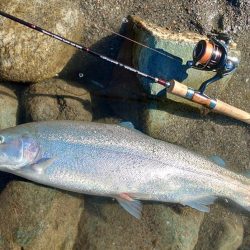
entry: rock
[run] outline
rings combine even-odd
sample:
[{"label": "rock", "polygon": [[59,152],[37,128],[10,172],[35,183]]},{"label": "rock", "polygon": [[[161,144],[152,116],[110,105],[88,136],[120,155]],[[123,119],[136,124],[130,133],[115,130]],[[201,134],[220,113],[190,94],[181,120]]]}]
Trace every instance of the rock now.
[{"label": "rock", "polygon": [[[103,2],[90,0],[81,0],[81,10],[83,14],[84,32],[83,44],[100,53],[111,58],[116,58],[122,41],[119,37],[112,34],[111,30],[118,32],[121,28],[123,21],[133,7],[134,0],[125,1],[121,0],[111,0]],[[79,80],[79,73],[85,76],[81,79],[86,82],[86,79],[90,79],[100,83],[106,86],[111,78],[114,65],[105,62],[100,59],[78,51],[70,61],[62,73],[63,77],[66,77],[70,79]]]},{"label": "rock", "polygon": [[92,121],[91,102],[90,94],[79,84],[58,79],[51,79],[46,81],[39,83],[31,85],[28,89],[23,96],[24,104],[26,108],[26,120],[29,121],[54,120],[77,120]]},{"label": "rock", "polygon": [[[206,33],[208,33],[215,29],[217,30],[223,27],[220,27],[221,19],[221,14],[220,14],[222,10],[221,6],[218,7],[218,5],[217,1],[210,1],[206,3],[206,2],[199,0],[195,0],[191,5],[187,4],[186,5],[187,11],[191,14],[194,25],[198,28],[199,32]],[[203,12],[200,11],[202,8]]]},{"label": "rock", "polygon": [[82,212],[82,199],[79,197],[70,195],[66,193],[27,182],[17,181],[12,181],[0,195],[0,249],[23,249],[27,250],[36,249],[62,249],[71,250],[78,231],[78,225],[80,213]]},{"label": "rock", "polygon": [[[134,45],[133,58],[133,65],[141,71],[153,76],[171,80],[174,79],[187,85],[197,90],[200,87],[201,83],[211,78],[216,73],[207,71],[203,71],[188,67],[187,62],[192,60],[193,51],[198,41],[203,40],[208,38],[195,33],[187,32],[179,33],[168,30],[147,22],[135,16],[131,16],[129,19],[131,23],[132,30],[131,33],[134,33],[135,40],[152,48],[161,53],[161,54],[138,45]],[[140,81],[148,93],[155,95],[163,95],[164,87],[154,83],[150,80],[140,77]],[[219,93],[225,89],[226,83],[231,79],[231,74],[216,83],[216,93]],[[169,99],[183,103],[190,103],[190,102],[182,98],[168,94],[168,99]],[[239,58],[240,52],[236,48],[236,44],[232,43],[230,50],[232,55]]]},{"label": "rock", "polygon": [[[53,77],[62,70],[73,54],[75,50],[73,48],[33,30],[2,17],[0,17],[0,42],[0,78],[8,81],[27,82],[34,82]],[[44,2],[38,0],[30,1],[26,0],[21,2],[16,0],[3,0],[0,4],[1,10],[25,20],[64,37],[78,42],[83,33],[82,29],[83,25],[80,8],[79,1],[57,0],[51,0]]]},{"label": "rock", "polygon": [[80,222],[79,226],[81,234],[76,242],[74,249],[161,249],[178,249],[193,250],[198,238],[199,227],[203,218],[203,214],[189,208],[182,208],[177,212],[173,208],[158,204],[144,204],[142,217],[139,221],[125,211],[115,202],[106,199],[94,198],[90,198],[86,200],[85,211]]},{"label": "rock", "polygon": [[184,3],[185,9],[190,15],[189,19],[193,29],[203,33],[207,33],[215,31],[218,32],[222,32],[230,34],[237,33],[243,30],[247,31],[249,29],[249,25],[248,16],[244,13],[248,13],[250,4],[248,0],[238,0],[216,1],[211,1],[206,3],[201,0],[196,0],[189,3],[188,2]]},{"label": "rock", "polygon": [[[140,85],[137,76],[132,72],[121,70],[120,68],[116,67],[113,72],[112,78],[107,94],[110,98],[108,99],[108,103],[115,114],[117,116],[123,119],[123,120],[132,122],[136,127],[140,127],[140,123],[142,122],[142,117],[143,111],[147,106],[148,99],[143,89]],[[126,65],[132,65],[132,50],[131,43],[127,42],[124,42],[119,53],[117,61],[122,61]]]},{"label": "rock", "polygon": [[243,242],[240,248],[238,249],[241,250],[248,250],[250,245],[250,219],[248,218],[245,219],[244,228],[244,235]]},{"label": "rock", "polygon": [[243,238],[243,232],[244,234],[243,227],[242,219],[240,216],[233,213],[218,205],[217,205],[212,208],[210,213],[205,215],[205,218],[202,225],[201,230],[199,234],[199,238],[202,239],[196,246],[195,250],[203,249],[226,250],[233,250],[237,249],[241,246]]},{"label": "rock", "polygon": [[17,124],[18,120],[19,113],[18,112],[18,100],[17,96],[13,90],[12,88],[8,87],[8,85],[6,84],[0,84],[0,129],[2,129],[15,126]]}]

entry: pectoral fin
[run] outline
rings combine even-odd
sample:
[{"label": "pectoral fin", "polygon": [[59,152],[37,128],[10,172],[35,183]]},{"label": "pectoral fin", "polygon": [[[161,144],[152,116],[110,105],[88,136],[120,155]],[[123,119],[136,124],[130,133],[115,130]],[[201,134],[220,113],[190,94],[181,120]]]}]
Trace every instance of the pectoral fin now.
[{"label": "pectoral fin", "polygon": [[139,219],[141,218],[142,205],[140,201],[139,200],[135,200],[127,194],[125,193],[123,193],[118,196],[115,197],[119,204],[129,213],[136,218]]},{"label": "pectoral fin", "polygon": [[126,121],[122,122],[121,122],[118,124],[122,127],[126,128],[135,132],[143,134],[142,132],[134,127],[133,123]]},{"label": "pectoral fin", "polygon": [[119,125],[128,129],[135,130],[136,130],[133,124],[134,123],[132,123],[128,121],[122,121],[124,122],[120,122]]},{"label": "pectoral fin", "polygon": [[211,209],[207,206],[213,204],[215,200],[218,197],[214,196],[206,196],[204,197],[203,197],[196,199],[183,202],[181,203],[184,205],[186,205],[191,207],[202,212],[209,212],[210,210]]},{"label": "pectoral fin", "polygon": [[55,160],[55,158],[44,158],[42,159],[41,159],[37,162],[31,165],[32,170],[33,170],[38,173],[41,174],[46,170],[46,168],[50,166]]},{"label": "pectoral fin", "polygon": [[56,158],[43,158],[38,161],[30,165],[28,165],[17,170],[15,172],[20,174],[21,175],[25,172],[27,174],[43,174],[46,169],[54,162]]}]

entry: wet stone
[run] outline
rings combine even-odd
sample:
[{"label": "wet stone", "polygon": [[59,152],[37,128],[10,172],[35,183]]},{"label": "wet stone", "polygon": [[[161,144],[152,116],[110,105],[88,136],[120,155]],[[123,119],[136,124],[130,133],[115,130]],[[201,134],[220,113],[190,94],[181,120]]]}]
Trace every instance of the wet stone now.
[{"label": "wet stone", "polygon": [[[152,51],[142,46],[136,45],[134,46],[132,59],[134,67],[153,76],[168,80],[174,79],[194,89],[199,89],[201,83],[209,79],[215,75],[215,73],[210,71],[198,70],[190,67],[186,64],[192,60],[193,51],[198,41],[206,39],[208,38],[193,32],[186,32],[180,33],[171,31],[155,25],[144,20],[136,16],[132,16],[129,18],[132,29],[131,33],[134,33],[134,39],[139,42],[148,46],[156,50],[158,52]],[[165,88],[155,83],[151,80],[139,77],[140,82],[148,93],[154,95],[162,96],[166,95]],[[230,79],[232,75],[228,75],[216,83],[217,84],[216,91],[210,93],[213,94],[217,94],[221,92],[225,89],[226,84]],[[186,104],[193,105],[193,104],[183,98],[177,97],[171,94],[168,94],[168,99]],[[236,44],[232,43],[230,47],[230,52],[232,56],[240,57],[240,52],[236,48]]]},{"label": "wet stone", "polygon": [[64,81],[59,79],[51,79],[46,81],[39,83],[34,84],[28,87],[27,91],[23,94],[23,101],[25,106],[26,112],[26,121],[58,120],[78,120],[91,121],[92,117],[91,98],[89,92],[84,89],[82,85],[77,83]]},{"label": "wet stone", "polygon": [[4,239],[0,234],[0,248],[4,246]]},{"label": "wet stone", "polygon": [[0,82],[0,129],[2,129],[15,126],[17,124],[18,120],[18,109],[19,105],[18,104],[18,100],[17,96],[13,90],[13,88],[8,87],[8,84],[2,84]]},{"label": "wet stone", "polygon": [[[40,33],[9,20],[3,17],[0,17],[0,69],[0,78],[7,81],[26,82],[33,82],[42,80],[53,77],[62,70],[73,54],[75,50],[73,48]],[[83,33],[83,21],[82,23],[79,1],[57,0],[42,1],[38,0],[31,1],[27,0],[23,1],[11,0],[1,0],[0,7],[1,10],[44,28],[45,29],[72,40],[79,41]]]},{"label": "wet stone", "polygon": [[116,202],[107,199],[93,198],[88,198],[85,202],[85,211],[79,224],[80,233],[74,249],[141,249],[179,249],[192,250],[197,242],[198,238],[199,228],[203,218],[203,214],[189,208],[180,208],[176,206],[168,207],[167,205],[143,203],[142,219],[138,220],[133,217],[121,208]]},{"label": "wet stone", "polygon": [[[8,83],[0,83],[0,129],[3,129],[16,126],[18,122],[19,118],[19,107],[18,98],[13,87],[13,85],[9,87]],[[8,174],[3,172],[0,172],[0,193],[2,190],[6,185],[12,177]],[[4,241],[4,238],[2,238],[0,233],[0,248]]]},{"label": "wet stone", "polygon": [[203,241],[199,241],[194,250],[204,249],[227,250],[233,250],[237,249],[241,246],[243,239],[244,230],[243,229],[243,221],[241,217],[229,211],[220,205],[216,205],[212,207],[212,208],[209,214],[206,214],[200,230],[199,237]]},{"label": "wet stone", "polygon": [[71,250],[77,233],[77,227],[80,215],[83,209],[83,201],[80,196],[67,194],[66,192],[63,193],[54,189],[48,188],[27,182],[17,181],[11,181],[0,195],[0,249],[23,249],[27,250],[36,249],[64,249]]}]

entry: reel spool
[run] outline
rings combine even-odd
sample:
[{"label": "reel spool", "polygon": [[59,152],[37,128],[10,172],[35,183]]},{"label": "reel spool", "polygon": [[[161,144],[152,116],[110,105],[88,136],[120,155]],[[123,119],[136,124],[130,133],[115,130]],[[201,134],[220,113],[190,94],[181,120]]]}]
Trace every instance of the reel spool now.
[{"label": "reel spool", "polygon": [[208,85],[218,80],[231,73],[236,69],[239,64],[239,58],[228,56],[230,38],[225,34],[220,34],[215,36],[211,36],[208,41],[204,40],[199,41],[196,45],[193,51],[193,61],[189,61],[188,64],[189,66],[199,70],[212,71],[216,72],[215,76],[202,83],[198,91],[199,93],[204,95],[204,93]]}]

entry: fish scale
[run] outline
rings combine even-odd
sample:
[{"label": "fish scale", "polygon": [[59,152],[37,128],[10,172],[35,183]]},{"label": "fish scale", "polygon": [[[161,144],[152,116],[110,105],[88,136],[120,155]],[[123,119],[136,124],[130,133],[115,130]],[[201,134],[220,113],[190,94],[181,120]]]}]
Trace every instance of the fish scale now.
[{"label": "fish scale", "polygon": [[235,201],[248,210],[250,210],[250,182],[248,178],[229,171],[201,156],[178,146],[152,138],[142,133],[116,125],[71,121],[48,121],[20,125],[16,127],[0,131],[0,136],[4,136],[4,143],[0,145],[0,170],[13,173],[38,183],[70,191],[92,195],[105,196],[116,198],[123,208],[139,219],[142,205],[139,200],[149,200],[161,202],[172,202],[190,206],[201,211],[209,211],[208,205],[212,204],[217,197],[224,197]]}]

